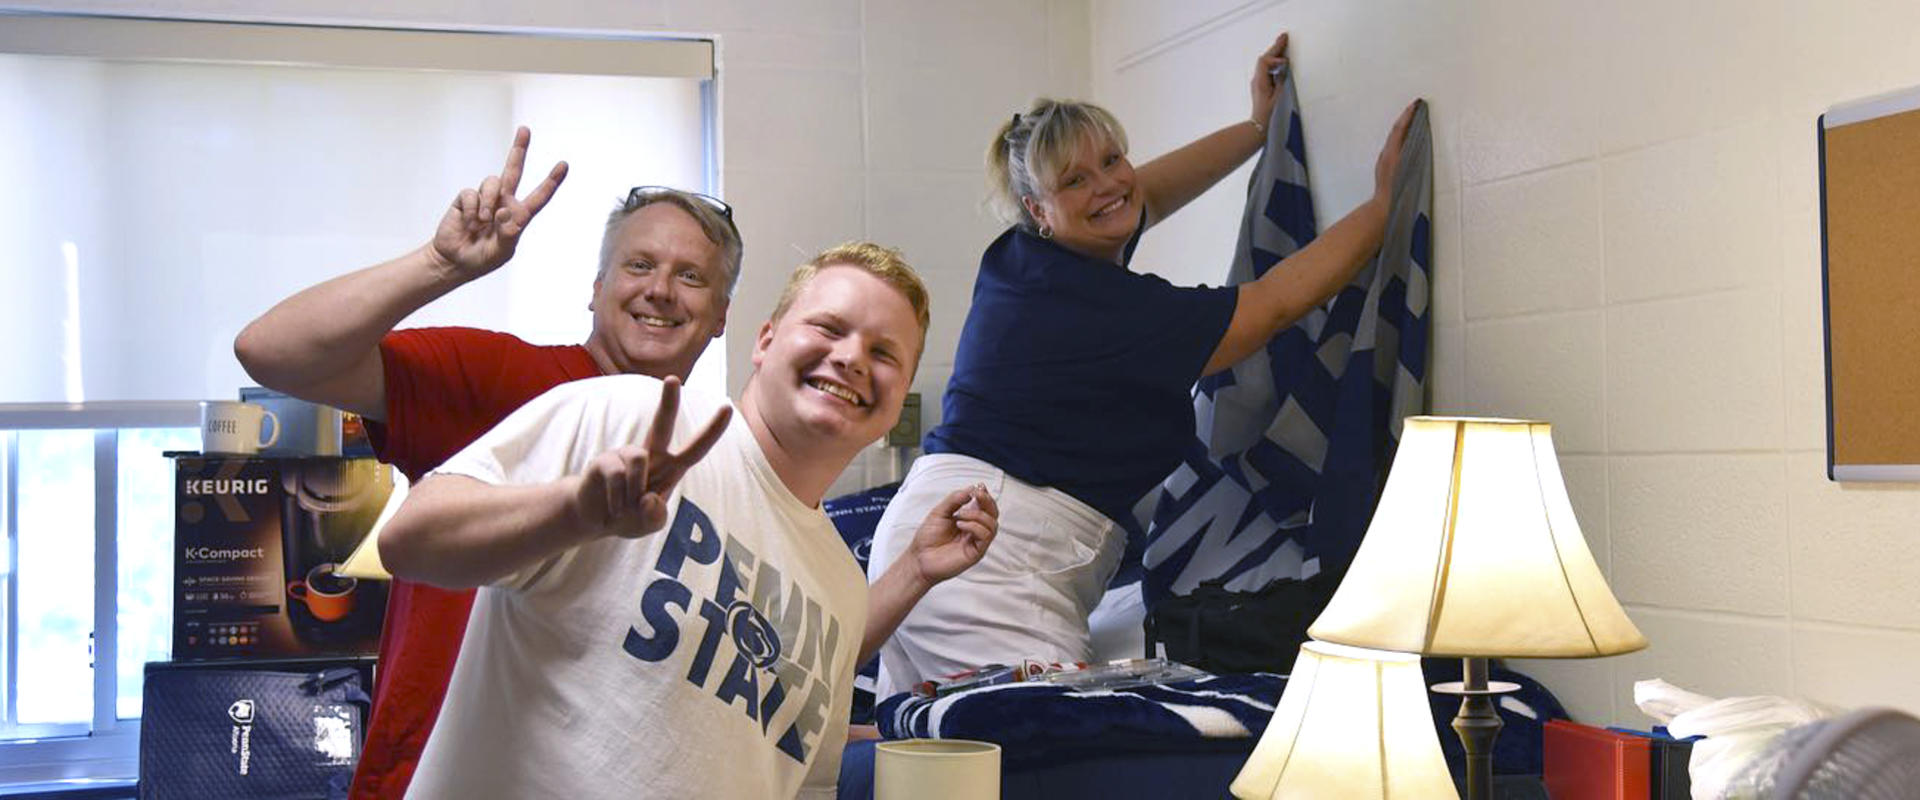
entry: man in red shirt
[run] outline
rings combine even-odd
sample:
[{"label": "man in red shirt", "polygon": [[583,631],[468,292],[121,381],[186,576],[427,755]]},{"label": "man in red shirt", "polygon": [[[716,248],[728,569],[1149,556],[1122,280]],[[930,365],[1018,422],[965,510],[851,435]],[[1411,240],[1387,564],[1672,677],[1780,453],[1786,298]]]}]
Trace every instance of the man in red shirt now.
[{"label": "man in red shirt", "polygon": [[[428,244],[391,260],[318,284],[283,300],[248,326],[235,340],[235,353],[250,375],[262,385],[363,416],[378,455],[415,481],[526,402],[560,383],[602,375],[628,373],[685,379],[707,344],[723,332],[728,300],[739,273],[742,245],[729,208],[715,198],[658,187],[636,187],[608,219],[590,305],[592,329],[583,345],[537,346],[505,333],[468,328],[392,329],[408,315],[450,291],[496,270],[512,257],[520,236],[564,180],[568,167],[561,161],[524,198],[516,196],[531,134],[519,128],[502,172],[458,193]],[[438,713],[465,629],[474,594],[396,580],[387,609],[373,719],[352,791],[355,798],[401,796]]]}]

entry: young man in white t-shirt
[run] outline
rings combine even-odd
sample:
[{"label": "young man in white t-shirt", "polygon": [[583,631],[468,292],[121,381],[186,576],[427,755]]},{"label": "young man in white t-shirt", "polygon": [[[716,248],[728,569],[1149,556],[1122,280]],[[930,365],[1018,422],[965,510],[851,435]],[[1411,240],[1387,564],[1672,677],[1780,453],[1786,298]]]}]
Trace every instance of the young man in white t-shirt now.
[{"label": "young man in white t-shirt", "polygon": [[[868,243],[832,247],[798,269],[754,345],[754,369],[734,418],[723,397],[680,393],[678,381],[623,375],[568,383],[533,400],[422,481],[381,535],[381,558],[396,575],[448,586],[482,585],[445,703],[409,789],[408,797],[725,798],[832,797],[855,672],[927,589],[978,562],[997,530],[997,507],[984,486],[957,490],[930,514],[898,568],[870,587],[819,506],[826,489],[857,452],[892,427],[917,366],[928,322],[925,287],[894,251]],[[677,431],[685,448],[669,449]]]}]

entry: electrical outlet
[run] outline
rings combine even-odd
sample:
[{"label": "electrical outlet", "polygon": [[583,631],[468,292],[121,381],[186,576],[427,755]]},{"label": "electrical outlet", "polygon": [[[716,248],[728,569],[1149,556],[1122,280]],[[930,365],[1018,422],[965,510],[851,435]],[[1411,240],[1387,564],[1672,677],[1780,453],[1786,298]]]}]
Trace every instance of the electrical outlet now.
[{"label": "electrical outlet", "polygon": [[900,416],[894,427],[886,434],[885,441],[888,446],[905,447],[918,447],[922,436],[921,425],[921,395],[916,392],[908,394],[904,399]]}]

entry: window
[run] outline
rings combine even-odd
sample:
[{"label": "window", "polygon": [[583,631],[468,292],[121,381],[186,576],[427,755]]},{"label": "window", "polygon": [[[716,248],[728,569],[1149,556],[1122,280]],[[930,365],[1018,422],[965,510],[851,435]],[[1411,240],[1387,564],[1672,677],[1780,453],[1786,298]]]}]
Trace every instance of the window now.
[{"label": "window", "polygon": [[189,402],[0,406],[0,538],[6,549],[0,564],[0,603],[5,623],[0,640],[0,692],[0,779],[38,780],[80,773],[132,774],[137,727],[144,662],[168,658],[171,602],[173,466],[163,452],[197,448],[197,404]]},{"label": "window", "polygon": [[[569,178],[503,269],[434,303],[401,325],[463,324],[506,330],[536,343],[578,343],[591,325],[586,310],[606,214],[633,184],[668,184],[716,194],[713,45],[705,41],[86,18],[0,12],[0,180],[15,188],[0,199],[0,340],[17,343],[0,363],[0,753],[0,784],[69,778],[134,776],[143,663],[169,657],[172,595],[173,465],[161,452],[198,449],[196,398],[231,398],[249,381],[231,355],[231,341],[245,323],[295,290],[420,246],[455,193],[498,171],[516,124],[533,128],[526,189],[557,159],[570,162]],[[696,366],[694,379],[725,385],[723,343]]]}]

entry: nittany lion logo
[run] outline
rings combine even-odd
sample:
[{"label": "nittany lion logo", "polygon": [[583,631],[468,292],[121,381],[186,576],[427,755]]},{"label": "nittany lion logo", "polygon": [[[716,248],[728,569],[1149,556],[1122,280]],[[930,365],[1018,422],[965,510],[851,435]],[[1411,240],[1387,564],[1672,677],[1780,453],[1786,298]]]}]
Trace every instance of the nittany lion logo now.
[{"label": "nittany lion logo", "polygon": [[250,699],[240,699],[231,704],[228,710],[229,716],[235,723],[244,725],[252,723],[254,716],[254,701]]},{"label": "nittany lion logo", "polygon": [[[684,660],[684,680],[751,720],[781,753],[804,765],[824,734],[834,693],[831,672],[845,652],[841,619],[781,573],[780,566],[753,553],[749,547],[721,533],[701,508],[682,497],[655,558],[653,578],[640,591],[635,616],[620,643],[623,652],[642,662],[657,663],[679,654]],[[700,565],[703,569],[683,575],[689,565]],[[692,578],[698,590],[683,581]]]},{"label": "nittany lion logo", "polygon": [[778,633],[768,619],[745,600],[737,600],[727,608],[727,630],[738,651],[756,667],[763,669],[773,668],[781,653],[781,645]]}]

